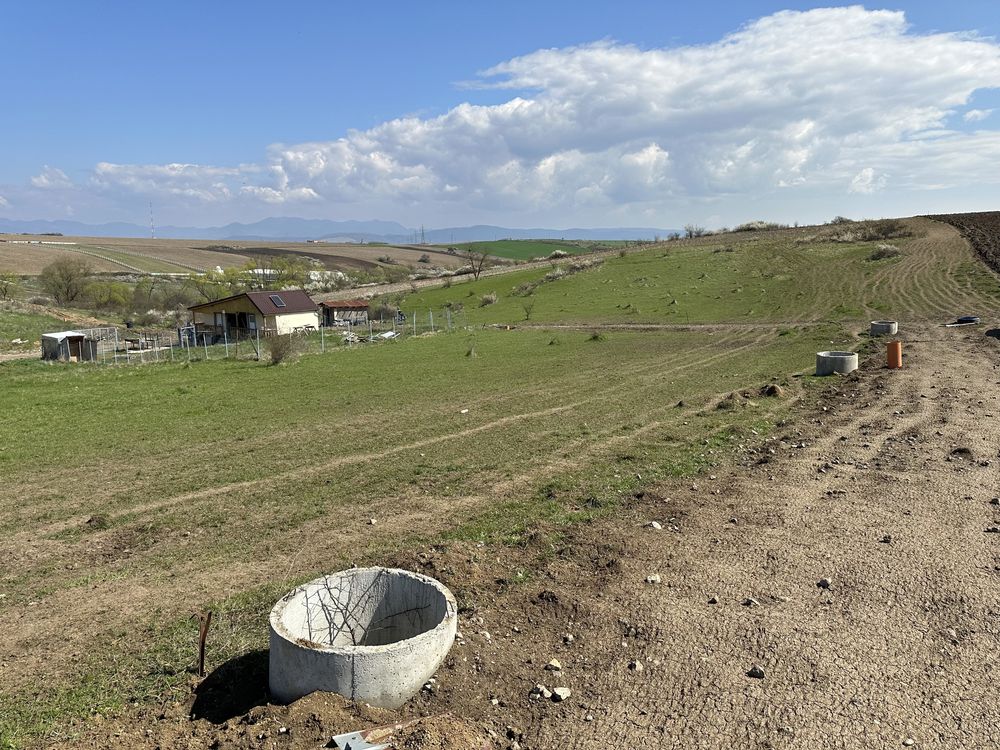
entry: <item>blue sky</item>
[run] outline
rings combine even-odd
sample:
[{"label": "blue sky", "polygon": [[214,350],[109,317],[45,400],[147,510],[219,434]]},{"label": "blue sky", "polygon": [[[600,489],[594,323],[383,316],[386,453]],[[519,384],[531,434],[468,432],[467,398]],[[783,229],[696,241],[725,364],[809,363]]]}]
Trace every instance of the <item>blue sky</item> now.
[{"label": "blue sky", "polygon": [[[584,223],[676,225],[687,217],[729,224],[762,211],[795,213],[803,222],[834,213],[882,213],[975,200],[978,208],[999,194],[950,171],[903,174],[906,154],[942,165],[950,148],[990,157],[996,139],[975,134],[998,126],[990,112],[998,102],[990,38],[1000,35],[1000,14],[994,2],[913,2],[866,6],[905,12],[905,29],[888,27],[856,6],[853,15],[788,20],[780,11],[828,8],[830,3],[724,2],[503,2],[348,3],[176,2],[16,2],[0,7],[5,115],[0,121],[0,217],[141,221],[150,200],[170,223],[220,223],[279,215],[390,219],[432,225],[487,221],[511,225]],[[728,113],[708,104],[679,118],[678,89],[659,86],[657,74],[697,76],[682,60],[700,50],[725,59],[727,35],[767,18],[785,18],[785,35],[828,36],[870,24],[873,50],[885,34],[919,59],[941,50],[940,64],[954,67],[969,54],[949,32],[975,32],[977,72],[943,81],[936,89],[919,86],[888,115],[908,124],[857,154],[858,133],[824,125],[824,113],[806,106],[812,77],[834,90],[829,68],[803,66],[795,80],[755,79],[757,85],[796,89],[799,98],[764,118],[750,102],[736,102]],[[573,108],[599,118],[600,137],[585,136],[594,121],[580,120],[564,131],[585,134],[557,141],[509,122],[504,106],[517,99],[545,103],[539,118]],[[803,146],[799,134],[766,147],[756,128],[772,132],[807,122],[824,135]],[[779,41],[763,32],[744,44],[756,64],[773,54],[807,55],[809,50],[774,50]],[[867,79],[907,78],[899,56],[875,61]],[[637,100],[663,102],[661,119],[632,130]],[[480,108],[459,124],[438,122],[466,104]],[[746,132],[721,131],[719,117],[747,120]],[[334,143],[354,132],[370,134],[345,147],[297,147]],[[559,59],[580,64],[576,79],[564,81]],[[621,122],[603,105],[622,93]],[[482,79],[479,74],[511,61],[516,69]],[[519,203],[510,193],[533,191],[543,198]],[[693,147],[705,150],[701,162],[685,159]],[[934,148],[913,149],[913,141],[936,139]],[[719,72],[732,79],[740,69],[719,64]],[[873,85],[867,105],[876,105],[882,90]],[[845,80],[860,81],[857,66],[845,70]],[[470,135],[480,114],[492,121]],[[434,142],[419,140],[431,128]]]}]

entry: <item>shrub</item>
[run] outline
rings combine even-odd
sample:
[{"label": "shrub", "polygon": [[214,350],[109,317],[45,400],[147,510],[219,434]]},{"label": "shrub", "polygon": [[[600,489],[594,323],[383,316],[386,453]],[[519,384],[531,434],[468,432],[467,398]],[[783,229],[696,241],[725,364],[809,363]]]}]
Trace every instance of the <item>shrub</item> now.
[{"label": "shrub", "polygon": [[685,238],[692,238],[704,236],[707,231],[704,227],[692,224],[688,224],[684,226]]},{"label": "shrub", "polygon": [[788,228],[788,225],[775,222],[771,222],[760,220],[755,220],[737,226],[733,228],[732,232],[749,232]]},{"label": "shrub", "polygon": [[901,251],[897,248],[891,245],[885,244],[879,244],[874,252],[870,254],[868,260],[875,261],[896,257],[901,255]]},{"label": "shrub", "polygon": [[422,263],[430,263],[430,257],[428,254],[424,253],[419,258],[417,262]]},{"label": "shrub", "polygon": [[271,336],[268,340],[268,351],[271,365],[276,365],[289,360],[296,354],[296,343],[291,334],[284,334]]},{"label": "shrub", "polygon": [[32,304],[46,306],[52,305],[54,301],[49,297],[44,296],[40,295],[29,297],[28,302]]},{"label": "shrub", "polygon": [[536,281],[529,281],[521,284],[514,288],[512,292],[514,296],[520,296],[524,297],[529,296],[533,293],[540,283]]},{"label": "shrub", "polygon": [[570,254],[562,249],[556,249],[547,256],[547,259],[558,259],[568,257]]},{"label": "shrub", "polygon": [[66,304],[80,300],[83,296],[85,287],[92,270],[88,262],[82,259],[65,257],[54,261],[42,269],[39,280],[44,290],[60,304]]},{"label": "shrub", "polygon": [[480,296],[479,305],[480,307],[484,307],[495,304],[498,300],[498,296],[495,292],[491,292],[491,293]]},{"label": "shrub", "polygon": [[908,237],[912,234],[901,220],[893,219],[881,219],[872,221],[852,222],[835,231],[830,235],[830,239],[837,242],[865,242]]},{"label": "shrub", "polygon": [[543,277],[545,281],[549,282],[558,280],[566,276],[567,274],[566,270],[561,267],[557,267],[550,271]]}]

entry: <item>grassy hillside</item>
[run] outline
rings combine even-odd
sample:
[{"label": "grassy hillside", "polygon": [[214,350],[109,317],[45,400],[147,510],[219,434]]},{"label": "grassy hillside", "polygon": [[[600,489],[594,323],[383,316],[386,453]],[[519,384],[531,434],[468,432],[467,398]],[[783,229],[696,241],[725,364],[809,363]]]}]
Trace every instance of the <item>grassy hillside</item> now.
[{"label": "grassy hillside", "polygon": [[604,247],[611,247],[616,243],[595,243],[553,240],[498,240],[493,241],[461,243],[454,246],[462,253],[470,249],[476,252],[486,252],[493,256],[517,260],[527,260],[546,257],[557,250],[573,255],[587,252]]},{"label": "grassy hillside", "polygon": [[[544,281],[545,275],[571,270],[572,261],[559,261],[544,271],[536,269],[482,279],[476,283],[421,291],[402,300],[402,309],[457,309],[470,324],[523,322],[529,304],[531,322],[634,324],[859,320],[871,317],[946,317],[956,314],[958,300],[972,309],[987,312],[1000,307],[1000,285],[993,274],[973,257],[957,233],[931,221],[912,221],[915,237],[887,241],[899,254],[876,260],[881,242],[837,242],[802,231],[757,236],[725,235],[694,243],[671,243],[609,259],[599,266],[552,281]],[[496,294],[497,303],[481,307],[483,295]]]},{"label": "grassy hillside", "polygon": [[[65,321],[43,314],[0,308],[0,353],[32,350],[37,351],[41,333],[64,330],[74,327]],[[12,342],[18,339],[28,342],[23,344],[16,344]]]}]

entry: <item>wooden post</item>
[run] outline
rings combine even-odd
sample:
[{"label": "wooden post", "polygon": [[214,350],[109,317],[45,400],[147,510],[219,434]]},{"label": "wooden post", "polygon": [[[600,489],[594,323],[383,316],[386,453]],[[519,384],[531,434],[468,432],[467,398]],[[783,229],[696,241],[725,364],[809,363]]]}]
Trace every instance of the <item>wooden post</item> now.
[{"label": "wooden post", "polygon": [[205,653],[207,636],[212,617],[212,613],[210,610],[206,613],[202,613],[198,615],[200,623],[199,634],[199,649],[198,672],[199,677],[205,677]]},{"label": "wooden post", "polygon": [[225,355],[227,359],[229,356],[228,333],[227,329],[228,328],[224,327],[224,335]]}]

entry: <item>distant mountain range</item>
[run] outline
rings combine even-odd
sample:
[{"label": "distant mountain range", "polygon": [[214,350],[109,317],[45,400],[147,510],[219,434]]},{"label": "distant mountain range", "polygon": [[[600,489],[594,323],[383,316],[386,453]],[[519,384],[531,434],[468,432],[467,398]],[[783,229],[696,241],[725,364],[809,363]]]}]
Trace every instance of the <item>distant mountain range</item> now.
[{"label": "distant mountain range", "polygon": [[[481,225],[424,230],[422,238],[420,229],[412,229],[395,222],[381,221],[339,221],[285,217],[271,217],[252,223],[231,223],[224,226],[200,228],[196,227],[166,226],[156,228],[156,238],[204,240],[281,240],[290,241],[327,240],[364,242],[413,243],[423,240],[433,244],[442,244],[509,239],[624,240],[652,239],[657,236],[664,237],[677,230],[642,227],[549,229],[545,228],[515,228]],[[58,233],[74,236],[121,237],[145,238],[149,236],[149,228],[136,224],[118,222],[101,224],[93,224],[64,220],[43,220],[21,221],[0,218],[0,233]]]}]

